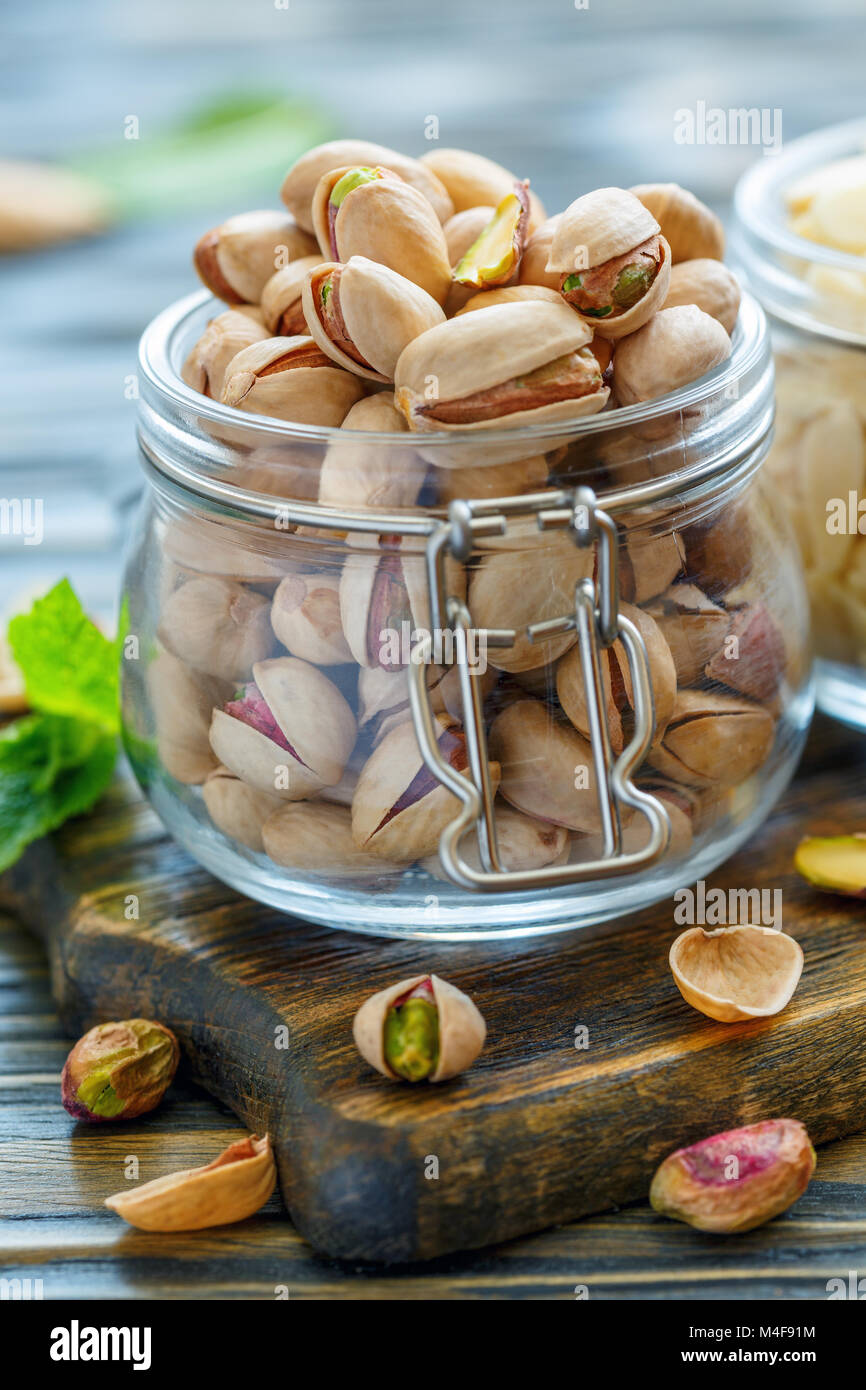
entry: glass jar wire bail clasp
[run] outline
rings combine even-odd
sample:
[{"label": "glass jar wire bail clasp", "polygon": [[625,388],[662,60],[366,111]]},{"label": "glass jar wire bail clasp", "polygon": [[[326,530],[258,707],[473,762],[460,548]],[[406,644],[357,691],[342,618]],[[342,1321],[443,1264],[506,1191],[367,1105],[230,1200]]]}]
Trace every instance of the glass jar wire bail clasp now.
[{"label": "glass jar wire bail clasp", "polygon": [[[431,620],[430,632],[419,634],[408,669],[410,704],[417,739],[426,767],[463,804],[460,813],[442,832],[438,851],[443,868],[454,883],[476,891],[515,891],[625,875],[653,864],[667,851],[671,832],[669,816],[660,800],[635,785],[631,778],[650,749],[655,729],[655,711],[646,646],[636,625],[619,611],[617,526],[587,486],[506,499],[451,502],[448,516],[430,535],[425,549]],[[567,530],[578,548],[596,548],[595,578],[584,578],[575,587],[573,612],[526,627],[531,642],[576,631],[585,693],[601,825],[602,857],[591,862],[567,863],[526,870],[504,869],[497,838],[480,683],[473,655],[481,638],[486,648],[511,646],[518,634],[514,629],[475,629],[466,601],[447,592],[446,560],[449,555],[466,565],[480,539],[507,535],[510,522],[533,516],[540,531]],[[461,695],[468,766],[463,773],[442,756],[424,670],[432,654],[433,633],[451,631]],[[613,757],[606,719],[600,653],[619,640],[627,659],[633,695],[634,727],[632,738],[617,758]],[[638,851],[625,852],[622,835],[622,808],[637,810],[649,823],[647,840]],[[462,839],[475,828],[482,869],[471,866],[461,852]]]}]

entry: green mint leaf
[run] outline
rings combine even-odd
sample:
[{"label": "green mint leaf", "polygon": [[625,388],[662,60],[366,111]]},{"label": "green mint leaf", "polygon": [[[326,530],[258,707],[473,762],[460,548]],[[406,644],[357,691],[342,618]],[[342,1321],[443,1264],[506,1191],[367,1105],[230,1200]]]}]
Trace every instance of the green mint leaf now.
[{"label": "green mint leaf", "polygon": [[22,673],[31,707],[44,712],[93,722],[103,731],[115,733],[119,730],[118,692],[119,641],[112,642],[105,637],[85,614],[68,580],[64,579],[42,598],[37,600],[29,613],[16,616],[9,624],[9,640],[14,658]]}]

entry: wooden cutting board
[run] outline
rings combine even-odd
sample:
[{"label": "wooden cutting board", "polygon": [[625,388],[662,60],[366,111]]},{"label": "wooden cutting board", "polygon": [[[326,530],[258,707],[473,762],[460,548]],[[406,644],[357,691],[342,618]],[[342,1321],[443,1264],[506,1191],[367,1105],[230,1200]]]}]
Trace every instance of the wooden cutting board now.
[{"label": "wooden cutting board", "polygon": [[[477,1247],[645,1197],[652,1171],[669,1150],[721,1129],[775,1115],[800,1117],[819,1143],[866,1127],[866,904],[814,892],[792,871],[791,854],[801,835],[866,828],[866,739],[819,720],[799,776],[766,828],[710,881],[714,887],[782,889],[785,927],[805,947],[805,971],[792,1004],[774,1020],[732,1025],[716,1024],[685,1005],[666,966],[668,946],[677,933],[671,901],[617,923],[533,942],[437,946],[367,938],[304,924],[242,899],[198,868],[170,839],[128,781],[121,779],[95,813],[32,847],[2,883],[2,901],[45,938],[55,996],[71,1037],[109,1017],[152,1016],[177,1031],[192,1076],[260,1133],[268,1130],[276,1146],[283,1197],[297,1228],[316,1248],[338,1257],[398,1262]],[[488,1043],[472,1071],[442,1086],[394,1085],[370,1071],[353,1048],[350,1020],[362,999],[385,984],[422,971],[436,971],[469,992],[487,1017]],[[139,900],[139,918],[127,918],[129,894]],[[574,1047],[578,1027],[588,1029],[588,1047]]]}]

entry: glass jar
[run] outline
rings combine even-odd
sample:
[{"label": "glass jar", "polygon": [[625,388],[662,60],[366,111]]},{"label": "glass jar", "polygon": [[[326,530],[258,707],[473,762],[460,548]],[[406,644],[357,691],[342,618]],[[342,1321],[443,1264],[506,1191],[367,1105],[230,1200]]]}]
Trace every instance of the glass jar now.
[{"label": "glass jar", "polygon": [[775,439],[766,467],[799,538],[811,605],[815,648],[818,704],[827,713],[857,727],[866,728],[866,506],[866,432],[866,259],[796,235],[789,227],[785,193],[798,180],[834,161],[866,151],[866,119],[820,131],[787,145],[778,156],[761,160],[741,178],[736,191],[732,254],[768,314],[776,365],[777,407]]},{"label": "glass jar", "polygon": [[542,933],[594,923],[646,906],[708,873],[755,831],[792,775],[813,709],[807,606],[796,545],[761,471],[773,423],[772,367],[763,312],[746,296],[727,363],[674,395],[604,414],[513,430],[424,435],[306,427],[233,411],[188,389],[178,371],[215,307],[199,293],[159,315],[142,338],[140,443],[149,485],[125,573],[125,627],[139,638],[139,660],[125,660],[122,687],[125,740],[132,765],[153,806],[176,839],[215,875],[253,898],[312,920],[378,934],[457,939]]}]

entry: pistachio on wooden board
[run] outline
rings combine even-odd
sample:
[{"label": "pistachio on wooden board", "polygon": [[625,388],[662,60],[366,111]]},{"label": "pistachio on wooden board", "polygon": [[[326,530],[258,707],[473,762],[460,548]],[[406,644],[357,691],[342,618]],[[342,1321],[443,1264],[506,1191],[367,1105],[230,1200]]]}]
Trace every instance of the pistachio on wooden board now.
[{"label": "pistachio on wooden board", "polygon": [[232,1144],[207,1166],[180,1171],[105,1198],[105,1204],[131,1225],[143,1230],[163,1232],[197,1230],[234,1223],[250,1217],[264,1205],[276,1188],[276,1167],[268,1136],[251,1135]]},{"label": "pistachio on wooden board", "polygon": [[61,1087],[63,1105],[74,1118],[91,1122],[132,1119],[151,1110],[158,1104],[171,1083],[180,1058],[180,1049],[175,1035],[161,1024],[144,1018],[98,1024],[79,1040],[68,1055],[62,1072]]},{"label": "pistachio on wooden board", "polygon": [[358,1051],[376,1070],[390,1079],[437,1082],[450,1079],[470,1067],[482,1049],[486,1034],[484,1019],[471,999],[457,988],[433,973],[404,980],[371,996],[355,1014],[353,1033]]},{"label": "pistachio on wooden board", "polygon": [[795,851],[794,866],[809,883],[821,890],[858,898],[866,897],[866,832],[855,832],[851,834],[825,837],[812,836],[803,838]]}]

